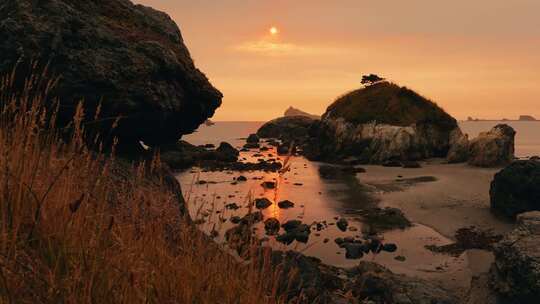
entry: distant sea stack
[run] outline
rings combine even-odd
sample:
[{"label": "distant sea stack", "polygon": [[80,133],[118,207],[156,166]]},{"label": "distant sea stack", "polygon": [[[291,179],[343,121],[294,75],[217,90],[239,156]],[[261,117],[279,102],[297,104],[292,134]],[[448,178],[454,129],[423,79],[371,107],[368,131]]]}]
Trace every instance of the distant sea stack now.
[{"label": "distant sea stack", "polygon": [[[101,102],[101,111],[98,120],[86,126],[118,138],[121,144],[129,145],[144,141],[149,147],[177,141],[181,136],[192,132],[213,115],[215,110],[221,105],[222,95],[195,66],[185,45],[178,27],[168,15],[148,7],[136,5],[127,0],[51,0],[45,1],[23,0],[3,0],[0,6],[0,75],[7,75],[17,65],[17,84],[22,85],[24,77],[28,77],[33,63],[48,64],[50,73],[62,77],[50,96],[60,99],[59,122],[64,124],[71,121],[77,104],[83,99],[87,122],[92,121]],[[112,126],[119,117],[118,126],[112,130]]]},{"label": "distant sea stack", "polygon": [[456,120],[433,102],[408,89],[389,82],[380,82],[346,94],[330,105],[319,123],[311,129],[311,135],[312,140],[306,151],[306,156],[312,160],[335,161],[350,157],[356,157],[359,161],[367,163],[383,163],[390,160],[418,160],[433,157],[446,157],[454,142],[459,142],[461,137],[465,136],[459,128]]},{"label": "distant sea stack", "polygon": [[311,114],[308,113],[298,109],[291,106],[285,111],[284,116],[284,117],[297,116],[301,116],[308,117],[312,119],[320,119],[321,117],[317,115]]},{"label": "distant sea stack", "polygon": [[522,115],[519,117],[519,121],[536,121],[538,120],[533,117],[534,116],[526,115]]}]

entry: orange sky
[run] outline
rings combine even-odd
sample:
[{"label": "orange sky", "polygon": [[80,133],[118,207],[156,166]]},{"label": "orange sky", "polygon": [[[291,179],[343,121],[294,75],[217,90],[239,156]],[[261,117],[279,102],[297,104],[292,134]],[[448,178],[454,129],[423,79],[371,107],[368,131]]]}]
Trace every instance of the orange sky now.
[{"label": "orange sky", "polygon": [[[337,96],[359,87],[361,76],[368,73],[376,73],[401,85],[405,85],[434,100],[459,120],[471,116],[482,118],[515,118],[521,114],[531,114],[540,119],[540,0],[455,0],[451,1],[411,0],[404,1],[324,0],[139,0],[138,2],[167,12],[179,25],[187,45],[197,65],[224,94],[224,102],[213,120],[266,120],[280,116],[289,105],[320,115]],[[279,29],[279,34],[272,36],[268,31],[273,25]]]}]

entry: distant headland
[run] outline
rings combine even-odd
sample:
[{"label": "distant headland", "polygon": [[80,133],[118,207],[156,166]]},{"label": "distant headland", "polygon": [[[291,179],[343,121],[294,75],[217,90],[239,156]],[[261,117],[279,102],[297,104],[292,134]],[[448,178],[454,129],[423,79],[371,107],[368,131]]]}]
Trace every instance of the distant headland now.
[{"label": "distant headland", "polygon": [[499,119],[482,119],[474,118],[469,116],[466,121],[539,121],[534,117],[530,115],[520,115],[518,119],[509,119],[505,118]]}]

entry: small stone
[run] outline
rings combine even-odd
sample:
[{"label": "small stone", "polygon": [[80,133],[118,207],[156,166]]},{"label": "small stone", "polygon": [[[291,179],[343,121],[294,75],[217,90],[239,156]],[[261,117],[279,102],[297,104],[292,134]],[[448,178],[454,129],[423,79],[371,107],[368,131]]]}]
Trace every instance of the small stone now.
[{"label": "small stone", "polygon": [[266,233],[269,235],[273,235],[278,233],[280,229],[280,223],[278,219],[274,218],[269,218],[264,222]]},{"label": "small stone", "polygon": [[271,181],[266,181],[262,183],[261,182],[261,186],[265,189],[275,189],[276,187],[276,183]]},{"label": "small stone", "polygon": [[295,204],[292,202],[288,200],[283,200],[278,203],[278,207],[282,209],[286,209],[294,207]]},{"label": "small stone", "polygon": [[341,220],[340,218],[336,224],[339,229],[344,232],[346,231],[348,226],[348,222],[345,218],[341,218]]},{"label": "small stone", "polygon": [[244,182],[247,181],[247,177],[246,177],[242,175],[240,177],[239,175],[236,179],[236,181],[240,182]]},{"label": "small stone", "polygon": [[396,256],[394,259],[398,261],[402,262],[406,261],[406,257],[399,255],[401,256]]},{"label": "small stone", "polygon": [[236,203],[230,203],[226,205],[225,204],[225,208],[229,210],[236,210],[240,208]]},{"label": "small stone", "polygon": [[272,203],[272,202],[266,198],[257,198],[259,199],[255,199],[255,207],[258,209],[266,209],[273,204]]},{"label": "small stone", "polygon": [[283,224],[282,225],[282,226],[287,232],[292,231],[298,228],[302,223],[301,221],[297,220],[290,220]]},{"label": "small stone", "polygon": [[290,233],[286,232],[287,233],[282,234],[277,237],[276,238],[277,241],[287,245],[290,245],[295,239],[294,235]]},{"label": "small stone", "polygon": [[382,250],[388,252],[392,253],[396,251],[397,251],[397,245],[392,243],[387,243],[382,246]]},{"label": "small stone", "polygon": [[349,259],[359,259],[363,257],[363,247],[361,244],[353,243],[347,243],[349,244],[345,244],[346,254],[346,258]]}]

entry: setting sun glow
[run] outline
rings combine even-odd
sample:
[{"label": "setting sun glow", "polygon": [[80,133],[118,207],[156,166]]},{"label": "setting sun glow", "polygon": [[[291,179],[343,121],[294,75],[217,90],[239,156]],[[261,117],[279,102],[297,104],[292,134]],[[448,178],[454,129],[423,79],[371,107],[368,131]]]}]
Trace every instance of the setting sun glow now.
[{"label": "setting sun glow", "polygon": [[279,30],[275,27],[271,27],[269,31],[271,35],[277,35],[279,32]]}]

